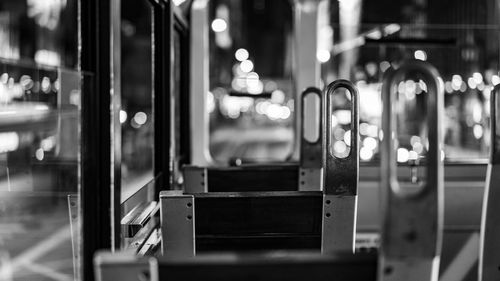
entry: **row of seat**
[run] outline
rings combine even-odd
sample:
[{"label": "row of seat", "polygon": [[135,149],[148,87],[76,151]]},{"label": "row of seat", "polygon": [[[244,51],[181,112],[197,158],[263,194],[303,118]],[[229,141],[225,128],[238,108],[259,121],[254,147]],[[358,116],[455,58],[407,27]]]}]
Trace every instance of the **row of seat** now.
[{"label": "row of seat", "polygon": [[[444,181],[441,128],[444,98],[443,85],[437,70],[427,62],[411,61],[387,72],[382,89],[383,109],[381,144],[381,185],[383,213],[380,248],[377,254],[354,252],[359,173],[358,147],[359,137],[358,91],[350,81],[340,80],[331,83],[324,92],[311,88],[304,92],[303,97],[311,93],[320,96],[322,130],[319,139],[313,144],[302,138],[301,164],[283,164],[225,168],[185,167],[185,188],[181,191],[163,191],[160,195],[162,255],[156,258],[101,253],[96,256],[96,275],[98,280],[200,280],[227,280],[232,279],[251,280],[296,280],[308,278],[314,280],[438,280],[440,255],[443,229]],[[409,182],[398,182],[396,155],[399,106],[397,86],[407,75],[416,73],[422,77],[427,87],[426,107],[427,111],[426,126],[429,143],[425,161],[425,181]],[[485,198],[483,221],[483,254],[481,270],[483,281],[500,280],[498,251],[484,249],[498,244],[500,237],[500,223],[490,226],[497,218],[494,202],[500,202],[491,186]],[[337,158],[327,149],[332,146],[331,121],[333,98],[339,88],[348,89],[351,100],[351,151],[346,158]],[[489,169],[489,183],[495,182],[496,144]],[[496,116],[496,99],[492,98],[492,116]],[[496,127],[492,130],[495,141]]]}]

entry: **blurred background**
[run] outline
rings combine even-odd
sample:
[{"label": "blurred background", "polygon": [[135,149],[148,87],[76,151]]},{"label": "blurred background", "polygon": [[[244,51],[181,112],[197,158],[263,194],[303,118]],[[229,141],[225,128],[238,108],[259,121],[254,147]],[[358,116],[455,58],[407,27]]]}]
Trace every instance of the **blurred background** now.
[{"label": "blurred background", "polygon": [[[446,162],[486,160],[488,148],[488,99],[492,87],[500,82],[498,74],[499,51],[496,1],[430,1],[422,0],[400,1],[322,1],[319,6],[319,26],[317,58],[321,65],[321,86],[340,78],[349,79],[357,84],[360,92],[360,132],[361,136],[360,157],[362,162],[378,161],[378,132],[380,127],[381,109],[380,93],[382,78],[386,70],[408,59],[426,60],[436,66],[442,76],[446,94],[445,98],[444,129]],[[293,24],[293,6],[291,1],[282,0],[274,1],[257,0],[249,1],[218,1],[211,1],[210,88],[208,95],[208,110],[210,114],[210,148],[213,157],[221,162],[231,162],[231,159],[284,160],[289,156],[293,147],[293,120],[297,113],[294,107],[294,92],[303,89],[294,89],[292,57],[294,51]],[[398,91],[406,97],[406,115],[400,123],[406,130],[400,138],[399,159],[404,162],[425,152],[425,141],[420,128],[425,111],[424,100],[419,94],[427,90],[423,80],[412,78],[398,84]],[[334,118],[339,124],[334,136],[339,142],[335,147],[338,153],[346,151],[349,142],[342,143],[349,134],[346,126],[350,121],[345,111],[337,110]],[[242,97],[237,93],[249,93]],[[413,99],[423,100],[416,104]]]},{"label": "blurred background", "polygon": [[[91,88],[94,77],[81,71],[79,0],[1,0],[0,5],[0,280],[73,280],[78,278],[79,226],[78,196],[81,186],[81,99]],[[498,0],[418,0],[394,1],[330,0],[319,3],[317,60],[321,65],[321,87],[341,77],[355,82],[360,92],[360,157],[363,165],[378,165],[381,110],[381,84],[385,71],[407,59],[427,60],[439,70],[445,90],[445,109],[443,123],[446,163],[474,163],[487,161],[489,145],[489,95],[494,85],[499,84],[499,49]],[[294,145],[296,106],[295,72],[293,56],[296,52],[293,0],[211,0],[210,5],[209,34],[209,87],[207,109],[209,115],[210,153],[217,163],[225,165],[240,161],[257,162],[284,161],[290,158]],[[118,117],[122,133],[113,140],[121,144],[120,181],[122,202],[153,179],[154,128],[153,103],[155,96],[153,89],[152,9],[147,1],[121,0],[120,24],[121,108]],[[400,104],[398,161],[402,163],[420,159],[425,153],[427,145],[425,131],[421,124],[425,117],[425,82],[416,76],[399,83]],[[332,120],[333,154],[344,157],[349,151],[350,96],[339,96]],[[175,59],[176,78],[173,90],[179,96],[181,62]],[[172,150],[177,152],[183,144],[178,134],[172,134]],[[174,4],[185,13],[189,8],[191,1],[175,0]],[[188,46],[177,44],[175,53],[187,52]],[[179,119],[172,119],[175,131],[181,131]]]}]

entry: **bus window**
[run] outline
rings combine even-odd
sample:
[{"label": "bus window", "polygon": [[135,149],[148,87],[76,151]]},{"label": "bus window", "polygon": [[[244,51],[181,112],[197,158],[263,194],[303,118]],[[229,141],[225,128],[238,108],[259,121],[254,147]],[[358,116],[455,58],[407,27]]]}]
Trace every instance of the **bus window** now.
[{"label": "bus window", "polygon": [[210,49],[210,83],[207,104],[210,117],[210,152],[215,161],[226,164],[230,161],[283,161],[291,154],[293,145],[294,103],[292,83],[292,44],[293,23],[292,2],[286,0],[270,1],[262,0],[240,1],[228,1],[216,0],[211,2],[209,27]]},{"label": "bus window", "polygon": [[72,0],[49,1],[29,0],[2,0],[0,4],[0,280],[79,280],[79,264],[81,237],[79,225],[81,221],[80,210],[81,172],[81,99],[92,80],[78,70],[78,1]]},{"label": "bus window", "polygon": [[70,68],[76,68],[78,65],[78,44],[77,1],[72,0],[41,1],[37,0],[3,0],[0,6],[0,57],[8,59],[20,60],[41,65],[60,66]]},{"label": "bus window", "polygon": [[[381,122],[381,105],[380,96],[382,77],[389,68],[399,66],[403,61],[411,59],[426,60],[435,66],[440,73],[445,90],[445,106],[443,130],[445,145],[445,158],[448,162],[486,160],[488,151],[489,95],[494,85],[500,83],[499,72],[499,52],[496,16],[496,2],[492,0],[473,1],[435,1],[415,0],[396,3],[392,1],[330,1],[329,25],[322,27],[319,32],[332,35],[333,40],[321,43],[328,55],[322,59],[322,80],[326,82],[339,78],[345,78],[356,82],[360,92],[360,132],[361,136],[360,155],[361,161],[368,162],[379,159],[378,139]],[[400,141],[400,160],[424,156],[426,143],[425,136],[419,135],[421,119],[417,118],[408,118],[402,121],[408,133]],[[398,84],[398,91],[408,99],[413,99],[426,90],[425,81],[409,79]]]},{"label": "bus window", "polygon": [[121,144],[122,154],[122,166],[121,170],[122,178],[122,202],[128,198],[153,179],[153,154],[154,136],[153,103],[152,48],[153,44],[152,31],[152,23],[153,19],[151,4],[147,1],[136,1],[128,0],[120,2],[122,6],[121,13],[121,104],[120,118],[122,134]]}]

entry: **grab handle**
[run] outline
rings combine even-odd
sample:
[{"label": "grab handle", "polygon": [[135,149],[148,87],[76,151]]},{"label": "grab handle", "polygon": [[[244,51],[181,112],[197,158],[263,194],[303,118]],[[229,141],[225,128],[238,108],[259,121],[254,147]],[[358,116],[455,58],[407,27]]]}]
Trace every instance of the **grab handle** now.
[{"label": "grab handle", "polygon": [[[357,210],[357,201],[359,166],[358,150],[359,136],[358,132],[359,122],[359,101],[358,90],[350,81],[344,80],[336,80],[327,87],[325,101],[323,107],[324,116],[323,139],[324,146],[323,151],[323,187],[323,213],[322,236],[322,252],[354,252],[355,242]],[[333,121],[334,105],[336,90],[343,88],[349,91],[351,97],[350,120],[351,129],[350,136],[347,141],[344,134],[343,140],[338,140],[345,149],[348,144],[350,147],[349,154],[343,158],[336,157],[331,150],[334,144],[332,134],[334,125]]]},{"label": "grab handle", "polygon": [[[354,84],[347,80],[338,80],[331,83],[327,88],[324,106],[324,113],[325,124],[323,136],[326,147],[323,151],[324,167],[324,193],[330,195],[354,196],[357,195],[358,176],[359,164],[358,150],[359,138],[358,130],[359,124],[359,96],[358,91]],[[350,133],[350,144],[345,144],[350,146],[350,153],[344,158],[339,158],[334,156],[330,150],[333,146],[332,130],[334,126],[332,121],[334,96],[336,91],[341,88],[345,88],[350,92],[351,98],[350,122],[351,126]]]},{"label": "grab handle", "polygon": [[[383,137],[381,149],[381,183],[383,214],[382,230],[381,259],[379,271],[379,280],[437,280],[443,227],[443,216],[444,196],[441,125],[442,121],[441,115],[444,110],[443,104],[444,88],[438,72],[431,64],[417,59],[403,64],[396,70],[388,70],[384,77],[382,87],[382,97],[383,101],[382,122]],[[421,183],[419,191],[410,195],[404,193],[399,184],[397,176],[397,168],[396,153],[398,149],[397,135],[398,91],[398,84],[405,79],[407,75],[416,73],[420,75],[427,86],[427,125],[429,146],[425,163],[427,179]]]},{"label": "grab handle", "polygon": [[[301,96],[302,100],[301,123],[302,133],[301,137],[300,154],[300,158],[301,168],[321,168],[322,162],[322,148],[323,138],[322,134],[323,122],[322,117],[323,95],[322,91],[315,87],[309,87],[303,91]],[[310,96],[317,96],[319,103],[319,107],[314,107],[318,110],[311,112],[307,112],[306,107],[306,99]],[[313,132],[312,133],[315,140],[308,140],[306,133],[306,132]],[[310,128],[311,131],[306,126],[306,124],[314,126],[314,128]],[[305,120],[309,117],[315,118],[312,120]],[[315,131],[318,136],[314,136]]]}]

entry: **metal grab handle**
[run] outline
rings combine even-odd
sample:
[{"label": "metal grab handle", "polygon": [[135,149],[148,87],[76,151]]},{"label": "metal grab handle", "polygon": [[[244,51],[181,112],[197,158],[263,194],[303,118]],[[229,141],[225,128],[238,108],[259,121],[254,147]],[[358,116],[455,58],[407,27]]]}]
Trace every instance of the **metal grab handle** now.
[{"label": "metal grab handle", "polygon": [[498,103],[499,101],[498,96],[500,93],[500,84],[497,84],[491,92],[490,99],[490,109],[491,145],[490,163],[494,165],[496,164],[500,164],[500,153],[499,149],[500,141],[500,128],[497,126],[500,126],[500,122],[497,120],[498,116],[498,107],[500,106]]},{"label": "metal grab handle", "polygon": [[[323,106],[323,116],[324,120],[323,133],[323,144],[325,145],[323,149],[323,180],[324,184],[323,191],[322,250],[323,253],[334,252],[354,252],[355,244],[357,209],[357,189],[359,173],[359,165],[358,150],[359,136],[358,132],[359,122],[359,97],[357,88],[349,81],[345,80],[338,80],[333,82],[327,87],[325,100]],[[345,158],[340,159],[333,156],[330,151],[332,144],[332,137],[330,133],[332,126],[332,98],[338,88],[345,88],[351,93],[351,147],[349,155]]]},{"label": "metal grab handle", "polygon": [[[323,101],[323,94],[321,90],[315,87],[309,87],[302,92],[301,97],[302,101],[301,122],[301,130],[302,128],[300,151],[300,163],[302,168],[321,168],[322,164],[322,147],[323,139],[322,135],[323,121],[322,111]],[[305,103],[305,99],[310,95],[316,95],[319,100],[319,107],[317,111],[312,113],[319,115],[319,124],[314,124],[317,126],[318,134],[318,139],[314,142],[310,142],[306,139],[305,135],[305,131],[306,131],[304,127],[306,123],[305,120],[306,116]]]},{"label": "metal grab handle", "polygon": [[500,280],[500,251],[498,250],[500,246],[500,212],[498,212],[498,205],[500,202],[500,188],[498,188],[500,181],[500,150],[499,152],[500,131],[498,127],[500,124],[497,119],[498,117],[498,96],[500,93],[500,85],[496,85],[491,93],[490,103],[491,129],[491,147],[490,160],[487,171],[486,183],[483,204],[481,224],[480,252],[479,259],[479,281],[487,281]]},{"label": "metal grab handle", "polygon": [[[324,114],[325,124],[323,134],[325,149],[323,150],[324,172],[324,193],[330,195],[354,196],[357,195],[357,191],[359,164],[358,150],[359,140],[358,128],[359,126],[359,94],[357,89],[354,84],[347,80],[336,80],[330,84],[327,88],[324,105]],[[336,158],[329,152],[333,144],[330,132],[332,128],[332,110],[331,106],[332,98],[336,90],[341,88],[345,88],[351,93],[351,147],[349,155],[345,158]]]},{"label": "metal grab handle", "polygon": [[[443,224],[444,190],[443,176],[441,124],[442,120],[444,88],[438,72],[431,64],[423,61],[416,60],[405,63],[395,71],[387,71],[384,77],[382,87],[383,111],[382,121],[383,137],[381,149],[381,176],[382,206],[384,206],[382,229],[381,261],[379,265],[379,280],[437,280],[439,268],[439,258],[442,238]],[[397,149],[396,132],[398,83],[404,79],[406,74],[416,73],[420,74],[427,85],[427,121],[429,148],[427,153],[426,170],[427,178],[419,192],[408,196],[401,192],[397,179],[397,170],[396,153]]]}]

